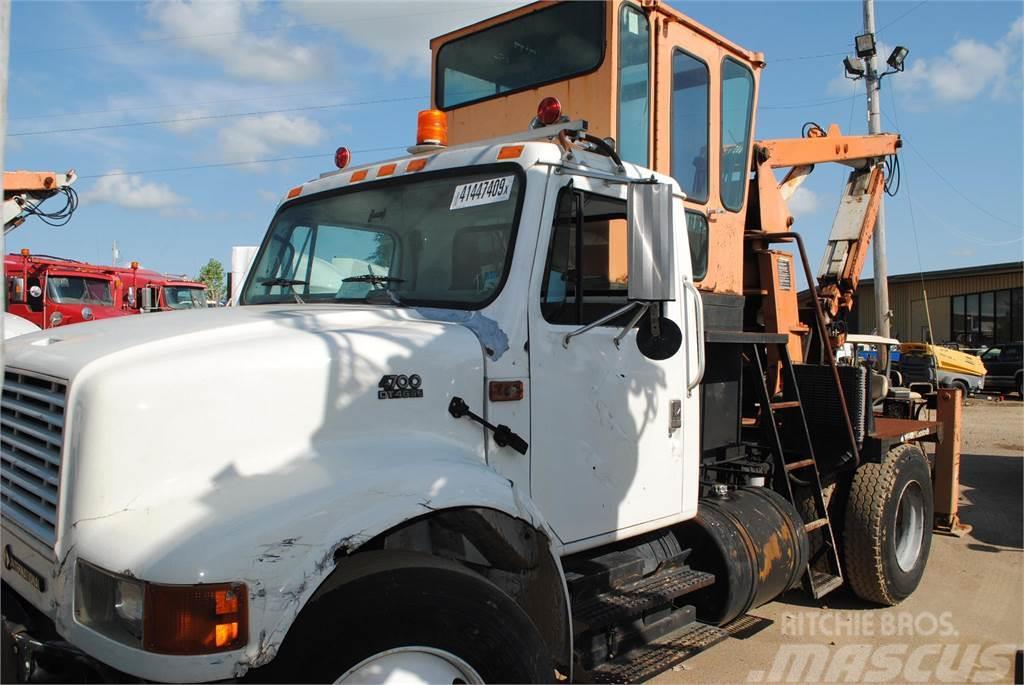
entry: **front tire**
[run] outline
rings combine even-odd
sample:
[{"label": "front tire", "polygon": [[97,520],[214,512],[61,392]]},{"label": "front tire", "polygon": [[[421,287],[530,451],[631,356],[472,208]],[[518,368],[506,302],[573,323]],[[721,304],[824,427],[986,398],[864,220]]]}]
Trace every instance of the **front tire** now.
[{"label": "front tire", "polygon": [[852,590],[862,599],[878,604],[892,606],[909,597],[919,584],[929,556],[934,508],[930,469],[924,453],[917,446],[904,444],[891,449],[881,463],[864,463],[858,469],[853,480],[847,505],[844,532],[844,554],[847,579]]},{"label": "front tire", "polygon": [[386,568],[344,584],[308,605],[287,637],[266,676],[280,682],[422,682],[426,683],[551,682],[554,678],[553,660],[537,628],[515,601],[483,577],[456,563],[426,555],[419,555],[424,563]]}]

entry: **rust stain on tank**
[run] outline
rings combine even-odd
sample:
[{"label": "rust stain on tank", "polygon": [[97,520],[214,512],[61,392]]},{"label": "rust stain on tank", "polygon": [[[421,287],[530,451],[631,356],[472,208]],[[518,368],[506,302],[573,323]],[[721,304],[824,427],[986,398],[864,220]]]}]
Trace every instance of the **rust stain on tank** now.
[{"label": "rust stain on tank", "polygon": [[775,561],[782,559],[782,546],[779,539],[780,535],[785,537],[785,532],[781,531],[777,531],[771,535],[762,547],[763,564],[759,572],[759,579],[763,582],[769,578]]}]

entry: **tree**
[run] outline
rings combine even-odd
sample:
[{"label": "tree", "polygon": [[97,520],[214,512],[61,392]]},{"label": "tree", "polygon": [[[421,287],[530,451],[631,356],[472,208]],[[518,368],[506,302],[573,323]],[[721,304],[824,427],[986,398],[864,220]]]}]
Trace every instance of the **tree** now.
[{"label": "tree", "polygon": [[225,274],[223,266],[217,259],[211,258],[200,270],[199,274],[196,280],[206,285],[208,293],[208,299],[214,302],[219,302],[224,293],[225,287]]}]

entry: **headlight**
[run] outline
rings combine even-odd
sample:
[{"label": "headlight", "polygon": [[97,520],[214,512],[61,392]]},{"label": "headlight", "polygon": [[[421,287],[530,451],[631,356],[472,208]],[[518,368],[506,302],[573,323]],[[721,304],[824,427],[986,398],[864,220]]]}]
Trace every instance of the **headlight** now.
[{"label": "headlight", "polygon": [[76,571],[75,616],[78,622],[122,643],[137,647],[142,647],[144,584],[136,580],[108,573],[79,560]]},{"label": "headlight", "polygon": [[79,560],[76,572],[75,616],[78,622],[110,638],[131,646],[157,653],[186,655],[216,653],[240,648],[247,643],[247,593],[245,585],[240,583],[227,583],[192,585],[158,585],[111,573]]}]

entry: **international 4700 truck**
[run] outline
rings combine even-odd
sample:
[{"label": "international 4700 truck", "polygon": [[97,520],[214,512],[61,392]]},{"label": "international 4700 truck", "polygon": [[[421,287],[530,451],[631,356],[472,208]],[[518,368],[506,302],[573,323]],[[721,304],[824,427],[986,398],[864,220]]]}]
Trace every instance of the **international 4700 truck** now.
[{"label": "international 4700 truck", "polygon": [[[71,664],[103,677],[188,682],[235,679],[312,682],[546,682],[569,678],[622,682],[644,680],[726,637],[749,610],[800,584],[817,599],[845,584],[872,604],[896,604],[915,591],[927,563],[933,515],[931,468],[917,440],[936,438],[937,424],[874,415],[871,369],[834,363],[881,196],[884,158],[897,153],[897,135],[842,136],[836,128],[809,127],[803,139],[753,142],[757,87],[765,59],[658,2],[537,3],[434,40],[433,109],[421,113],[416,146],[398,159],[352,166],[346,148],[336,154],[339,169],[291,189],[276,212],[235,307],[114,320],[20,337],[7,348],[2,417],[4,638],[13,642],[23,678]],[[784,201],[814,164],[838,161],[852,168],[825,259],[813,275]],[[796,297],[801,273],[814,306],[800,310]]]}]

